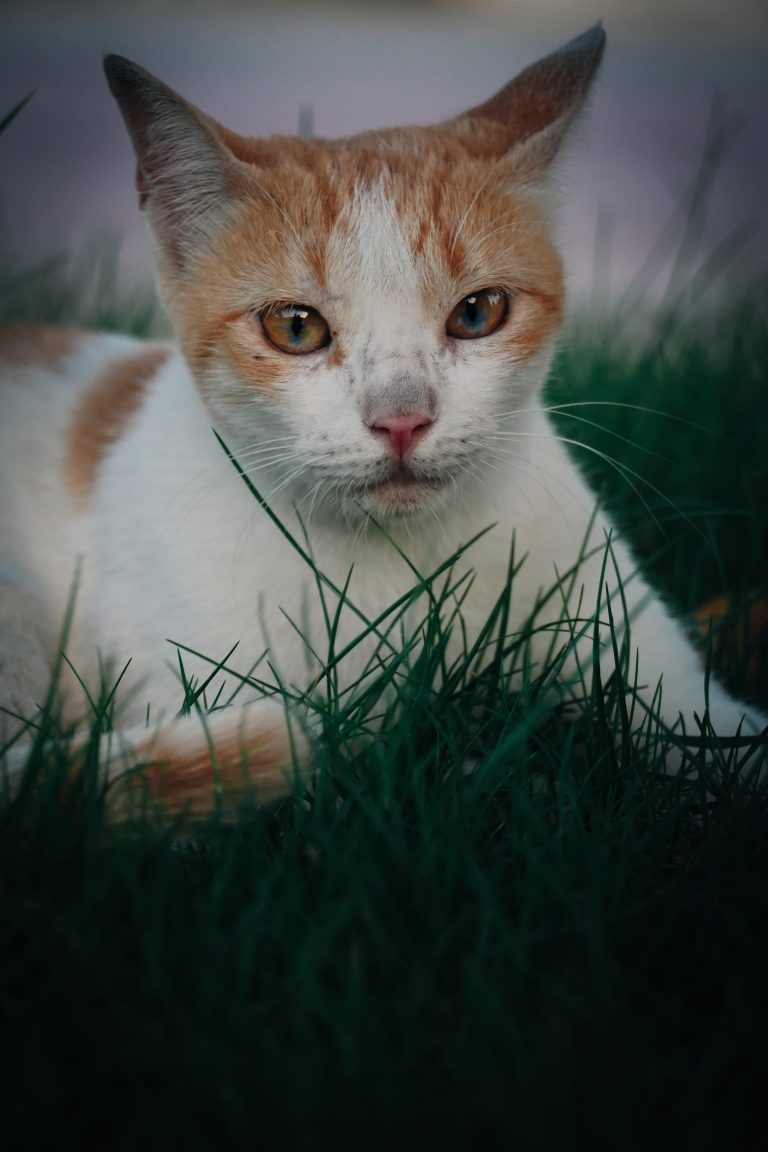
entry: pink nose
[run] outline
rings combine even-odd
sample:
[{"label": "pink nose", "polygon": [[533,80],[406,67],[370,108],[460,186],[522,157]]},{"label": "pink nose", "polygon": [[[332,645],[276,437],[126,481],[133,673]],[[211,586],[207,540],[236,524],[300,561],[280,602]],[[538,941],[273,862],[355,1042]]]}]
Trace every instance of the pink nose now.
[{"label": "pink nose", "polygon": [[388,415],[376,418],[370,426],[373,430],[387,433],[389,437],[389,445],[394,455],[402,460],[412,448],[418,436],[424,432],[432,423],[431,418],[422,412],[410,412],[402,414]]}]

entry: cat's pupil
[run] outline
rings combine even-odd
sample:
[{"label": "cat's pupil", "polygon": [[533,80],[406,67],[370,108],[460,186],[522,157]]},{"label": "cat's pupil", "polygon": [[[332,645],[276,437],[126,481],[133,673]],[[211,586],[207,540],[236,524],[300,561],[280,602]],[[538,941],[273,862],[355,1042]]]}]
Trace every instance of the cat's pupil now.
[{"label": "cat's pupil", "polygon": [[331,340],[330,329],[325,319],[315,308],[301,304],[281,304],[265,308],[259,315],[262,328],[270,343],[281,351],[296,354],[306,354],[314,352],[326,346]]},{"label": "cat's pupil", "polygon": [[504,322],[508,314],[509,306],[509,296],[499,289],[486,288],[477,290],[462,298],[451,312],[446,321],[446,331],[449,336],[456,339],[474,339],[489,335],[498,329]]}]

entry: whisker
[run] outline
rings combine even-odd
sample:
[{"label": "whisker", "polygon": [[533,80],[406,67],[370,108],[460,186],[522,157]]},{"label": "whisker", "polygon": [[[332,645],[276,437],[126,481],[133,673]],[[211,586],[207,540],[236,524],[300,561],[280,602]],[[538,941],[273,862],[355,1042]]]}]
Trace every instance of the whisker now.
[{"label": "whisker", "polygon": [[[503,470],[497,467],[487,460],[479,460],[475,462],[475,467],[482,467],[486,472],[490,470],[498,474],[507,475]],[[522,488],[518,488],[515,484],[515,488],[525,501],[528,508],[531,519],[535,521],[536,517],[534,507],[527,493]],[[509,460],[513,468],[516,466],[513,460]],[[489,493],[493,490],[488,486]]]},{"label": "whisker", "polygon": [[237,455],[238,459],[242,459],[247,457],[253,453],[257,453],[272,448],[295,444],[296,440],[295,436],[284,436],[271,439],[253,444],[238,450]]},{"label": "whisker", "polygon": [[449,252],[449,260],[453,257],[458,239],[465,226],[471,212],[483,191],[487,186],[492,177],[495,175],[502,164],[506,160],[506,156],[502,155],[489,167],[484,177],[470,201],[465,211],[453,231],[451,246]]},{"label": "whisker", "polygon": [[725,433],[718,429],[706,426],[677,414],[637,404],[615,401],[597,400],[595,401],[576,401],[547,406],[541,410],[548,412],[568,411],[572,408],[584,406],[621,408],[636,411],[644,414],[658,416],[708,434],[712,436],[726,437]]},{"label": "whisker", "polygon": [[[594,455],[604,463],[613,467],[626,483],[630,486],[661,533],[666,538],[665,530],[632,477],[644,485],[676,512],[698,534],[705,540],[705,534],[683,511],[674,501],[639,473],[610,455],[588,444],[558,434],[553,437],[562,444],[580,448]],[[548,439],[548,434],[522,431],[510,431],[507,435],[512,438]]]},{"label": "whisker", "polygon": [[286,223],[298,245],[301,252],[306,256],[306,244],[285,210],[282,206],[261,183],[251,176],[251,178],[258,188],[260,192],[275,208]]},{"label": "whisker", "polygon": [[720,430],[705,426],[677,414],[633,403],[605,400],[583,400],[544,405],[540,404],[532,407],[511,409],[498,415],[498,419],[513,419],[519,416],[530,415],[541,413],[565,412],[573,408],[584,407],[606,407],[626,409],[667,419],[715,436],[725,436]]},{"label": "whisker", "polygon": [[524,238],[530,234],[529,230],[539,225],[539,221],[518,220],[520,219],[495,227],[496,221],[492,223],[485,229],[473,235],[471,239],[472,244],[476,246],[485,243],[497,236],[512,230],[522,232]]},{"label": "whisker", "polygon": [[[574,493],[562,476],[543,467],[541,463],[533,457],[518,455],[509,451],[505,452],[497,448],[488,450],[492,454],[505,461],[509,461],[533,482],[539,484],[542,489],[550,495],[553,495],[544,481],[530,474],[522,469],[523,464],[530,465],[548,479],[559,485],[570,497],[576,498]],[[588,511],[590,510],[582,501],[578,501]],[[561,513],[566,520],[565,514],[561,508]]]},{"label": "whisker", "polygon": [[[636,450],[656,458],[666,463],[672,463],[671,458],[660,453],[651,448],[628,437],[604,425],[573,413],[568,413],[568,419],[581,423],[594,428],[623,442]],[[506,435],[506,432],[501,434]]]}]

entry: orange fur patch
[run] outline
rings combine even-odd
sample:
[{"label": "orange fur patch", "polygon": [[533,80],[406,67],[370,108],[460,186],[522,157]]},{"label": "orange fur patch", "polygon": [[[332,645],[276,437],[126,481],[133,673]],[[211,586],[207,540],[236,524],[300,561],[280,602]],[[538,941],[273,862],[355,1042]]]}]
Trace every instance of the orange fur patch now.
[{"label": "orange fur patch", "polygon": [[169,814],[199,819],[214,813],[219,802],[229,813],[245,801],[269,802],[291,792],[292,750],[286,722],[283,718],[265,717],[257,705],[253,711],[246,708],[209,716],[204,727],[193,716],[177,720],[153,740],[144,753],[139,749],[135,757],[139,764],[146,755],[147,767],[128,777],[134,800],[138,791]]},{"label": "orange fur patch", "polygon": [[170,354],[167,348],[148,347],[144,352],[112,363],[82,398],[75,413],[70,430],[64,465],[65,480],[76,499],[81,502],[87,500],[93,488],[99,467],[111,446],[118,440],[143,400],[148,383]]},{"label": "orange fur patch", "polygon": [[713,658],[716,669],[725,677],[739,675],[748,689],[757,688],[764,679],[768,665],[768,598],[759,599],[741,608],[721,595],[708,600],[697,609],[695,615],[697,629],[704,649],[708,644],[711,629]]},{"label": "orange fur patch", "polygon": [[63,360],[74,352],[87,333],[82,329],[60,327],[31,323],[0,326],[0,363],[18,366],[30,365],[51,369],[57,369]]},{"label": "orange fur patch", "polygon": [[[293,725],[291,734],[283,711],[270,708],[267,714],[261,704],[224,710],[205,717],[205,727],[196,716],[177,718],[154,734],[142,727],[100,736],[98,755],[106,787],[107,815],[110,825],[125,825],[140,815],[146,802],[163,810],[167,815],[195,822],[220,812],[229,820],[244,803],[268,803],[292,793],[296,770],[305,778],[310,763],[307,740],[297,723]],[[81,774],[93,751],[91,736],[83,734],[72,743],[67,754],[68,771],[59,793],[63,805],[76,798],[81,785]],[[3,760],[11,795],[15,795],[24,777],[30,746],[17,744]],[[41,749],[57,770],[62,752],[59,744]]]}]

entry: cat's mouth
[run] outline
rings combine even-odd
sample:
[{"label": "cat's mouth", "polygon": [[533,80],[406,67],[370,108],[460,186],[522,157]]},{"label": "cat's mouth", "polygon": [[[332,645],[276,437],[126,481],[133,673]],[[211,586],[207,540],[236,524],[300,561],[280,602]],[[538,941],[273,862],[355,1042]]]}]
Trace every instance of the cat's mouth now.
[{"label": "cat's mouth", "polygon": [[438,476],[418,474],[404,464],[395,465],[383,478],[365,484],[361,489],[359,495],[363,504],[368,504],[371,511],[381,511],[398,514],[405,514],[418,511],[433,500],[436,494],[444,488],[446,482]]}]

